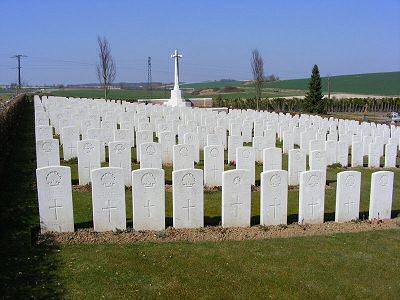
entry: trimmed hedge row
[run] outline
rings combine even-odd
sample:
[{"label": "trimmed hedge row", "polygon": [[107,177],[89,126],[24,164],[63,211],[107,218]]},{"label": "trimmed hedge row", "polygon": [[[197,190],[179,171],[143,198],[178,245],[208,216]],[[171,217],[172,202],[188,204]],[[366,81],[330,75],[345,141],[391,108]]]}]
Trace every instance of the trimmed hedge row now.
[{"label": "trimmed hedge row", "polygon": [[[380,99],[374,98],[354,98],[336,99],[334,98],[329,100],[324,98],[327,113],[328,112],[385,112],[400,111],[400,97],[390,98],[389,97]],[[294,98],[289,99],[283,98],[275,98],[267,99],[265,98],[260,100],[259,104],[260,110],[264,110],[282,112],[299,112],[304,111],[305,101],[304,99]],[[228,107],[240,109],[255,109],[256,106],[255,99],[223,99],[219,97],[213,99],[213,107]]]},{"label": "trimmed hedge row", "polygon": [[20,94],[22,95],[15,96],[9,99],[0,102],[0,179],[4,175],[6,167],[6,162],[10,154],[13,149],[13,142],[12,142],[16,135],[21,120],[23,107],[31,100],[31,96],[24,94]]}]

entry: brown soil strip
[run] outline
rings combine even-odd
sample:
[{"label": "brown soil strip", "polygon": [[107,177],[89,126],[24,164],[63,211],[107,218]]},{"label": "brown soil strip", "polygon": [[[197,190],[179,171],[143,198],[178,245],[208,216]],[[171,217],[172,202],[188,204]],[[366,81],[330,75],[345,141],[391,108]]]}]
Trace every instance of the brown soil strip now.
[{"label": "brown soil strip", "polygon": [[296,237],[320,235],[333,235],[339,233],[358,232],[394,229],[400,230],[400,217],[382,221],[356,221],[344,223],[326,222],[322,224],[308,225],[301,225],[295,224],[275,226],[261,226],[259,225],[246,228],[224,228],[220,226],[211,226],[203,228],[193,229],[177,229],[170,227],[163,231],[136,231],[130,228],[125,231],[95,233],[92,229],[80,229],[72,233],[49,233],[38,236],[38,243],[53,244],[105,244],[103,243],[123,244],[147,242],[162,242],[185,241],[195,242],[202,241],[217,241],[232,240],[236,241],[247,240],[258,240],[262,239]]}]

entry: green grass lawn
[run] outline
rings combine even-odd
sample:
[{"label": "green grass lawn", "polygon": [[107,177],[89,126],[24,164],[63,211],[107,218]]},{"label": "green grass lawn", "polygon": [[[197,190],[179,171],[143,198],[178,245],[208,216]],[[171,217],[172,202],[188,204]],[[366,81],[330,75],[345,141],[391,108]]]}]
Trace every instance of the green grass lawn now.
[{"label": "green grass lawn", "polygon": [[[400,238],[399,230],[394,230],[295,238],[279,238],[266,240],[250,241],[145,243],[120,245],[114,244],[48,246],[35,244],[34,239],[38,221],[37,198],[33,183],[35,179],[35,158],[33,124],[33,102],[21,115],[19,130],[9,162],[8,176],[1,181],[0,218],[1,225],[0,230],[1,245],[0,250],[0,288],[1,298],[39,298],[96,299],[101,298],[112,299],[140,298],[197,299],[314,298],[375,298],[394,299],[398,297],[400,289],[400,254],[399,250]],[[91,216],[90,193],[74,193],[75,220],[78,228],[90,226]],[[205,196],[206,214],[216,224],[220,215],[220,193],[206,192]],[[366,211],[369,192],[370,171],[363,169],[362,211]],[[289,200],[289,213],[295,222],[297,211],[297,191],[292,191]],[[396,171],[396,187],[393,208],[398,211],[400,207],[400,184],[398,171]],[[326,213],[332,214],[334,189],[327,189]],[[256,220],[258,213],[258,193],[253,193],[253,204],[252,213]],[[338,169],[330,168],[328,174],[328,180],[334,180]],[[131,218],[131,193],[127,192],[128,208],[128,219]],[[167,194],[167,215],[171,215],[171,196]]]}]

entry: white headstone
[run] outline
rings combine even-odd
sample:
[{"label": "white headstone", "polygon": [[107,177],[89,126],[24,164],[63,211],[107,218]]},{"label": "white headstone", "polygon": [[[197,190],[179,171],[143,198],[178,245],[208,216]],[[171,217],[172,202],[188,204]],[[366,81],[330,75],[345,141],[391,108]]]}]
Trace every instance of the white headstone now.
[{"label": "white headstone", "polygon": [[199,169],[184,169],[172,172],[173,196],[173,226],[176,228],[196,228],[204,226],[204,209],[203,186],[203,171]]},{"label": "white headstone", "polygon": [[228,136],[228,162],[236,162],[236,148],[244,146],[243,145],[243,141],[242,136],[237,135],[235,136]]},{"label": "white headstone", "polygon": [[100,142],[97,140],[92,140],[88,139],[77,142],[78,152],[78,168],[79,184],[82,185],[88,184],[91,180],[90,176],[91,174],[91,170],[97,169],[101,167],[100,158]]},{"label": "white headstone", "polygon": [[131,186],[131,148],[129,142],[121,142],[118,141],[114,142],[109,142],[109,167],[122,168],[124,171],[124,182],[126,186]]},{"label": "white headstone", "polygon": [[337,161],[341,166],[346,167],[348,166],[348,146],[346,142],[338,142],[337,145]]},{"label": "white headstone", "polygon": [[165,191],[164,170],[162,169],[146,168],[148,169],[140,169],[132,172],[132,184],[133,220],[133,228],[136,230],[165,230]]},{"label": "white headstone", "polygon": [[121,168],[116,168],[111,167],[107,168],[100,168],[91,171],[92,185],[92,194],[93,216],[94,230],[100,232],[105,231],[122,230],[126,230],[126,221],[124,175],[124,170]]},{"label": "white headstone", "polygon": [[377,143],[373,143],[369,144],[368,163],[368,167],[371,168],[379,168],[380,166],[380,151],[381,145]]},{"label": "white headstone", "polygon": [[194,162],[193,145],[182,144],[178,144],[173,146],[173,170],[175,171],[183,169],[190,169],[194,168]]},{"label": "white headstone", "polygon": [[77,143],[79,140],[79,130],[77,127],[73,126],[62,127],[61,132],[62,139],[63,145],[63,159],[67,161],[73,158],[77,157]]},{"label": "white headstone", "polygon": [[254,148],[250,147],[238,147],[236,150],[236,169],[241,169],[249,171],[249,180],[252,185],[255,185],[255,157]]},{"label": "white headstone", "polygon": [[144,130],[142,131],[137,131],[136,134],[136,156],[138,163],[140,160],[140,144],[144,143],[153,142],[153,132],[150,130]]},{"label": "white headstone", "polygon": [[288,172],[285,170],[269,170],[261,173],[260,196],[261,200],[260,205],[260,225],[272,225],[287,224],[287,212],[288,190]]},{"label": "white headstone", "polygon": [[345,171],[337,174],[336,202],[335,217],[335,222],[345,222],[358,219],[359,217],[360,198],[361,176],[361,172],[355,171]]},{"label": "white headstone", "polygon": [[237,169],[223,172],[222,187],[222,227],[246,227],[250,226],[251,214],[251,183],[249,179],[250,173],[246,170]]},{"label": "white headstone", "polygon": [[45,140],[40,140],[36,141],[36,150],[37,164],[37,168],[40,168],[50,166],[59,166],[60,164],[59,145],[59,141],[56,139],[47,139]]},{"label": "white headstone", "polygon": [[204,182],[205,186],[211,187],[220,186],[222,185],[222,173],[224,170],[224,149],[222,145],[215,145],[209,146],[204,147]]},{"label": "white headstone", "polygon": [[299,224],[312,224],[323,223],[324,217],[325,184],[323,181],[324,176],[323,171],[308,171],[302,172],[300,176],[299,199],[299,218],[298,220]]},{"label": "white headstone", "polygon": [[171,131],[167,131],[163,132],[159,132],[159,143],[161,144],[162,158],[162,162],[165,164],[172,164],[173,160],[173,147],[175,144],[175,134]]},{"label": "white headstone", "polygon": [[282,168],[282,152],[281,148],[278,148],[275,147],[271,148],[267,148],[263,150],[263,171],[277,170],[281,170]]},{"label": "white headstone", "polygon": [[294,149],[289,151],[288,159],[288,163],[289,185],[298,185],[299,183],[300,173],[305,171],[306,169],[306,155],[304,151],[300,149]]},{"label": "white headstone", "polygon": [[193,147],[194,162],[198,163],[200,159],[199,157],[200,152],[199,139],[198,135],[194,133],[186,133],[184,136],[184,144],[192,145]]},{"label": "white headstone", "polygon": [[363,166],[363,144],[360,142],[354,141],[352,142],[351,155],[351,167],[356,167]]},{"label": "white headstone", "polygon": [[371,179],[370,207],[369,208],[369,220],[378,219],[382,220],[391,218],[391,212],[393,196],[393,187],[394,173],[389,171],[380,171],[372,174]]},{"label": "white headstone", "polygon": [[36,170],[40,223],[41,233],[52,231],[59,232],[74,232],[73,206],[72,199],[71,174],[71,168],[64,166],[53,166],[49,167],[44,167]]},{"label": "white headstone", "polygon": [[394,168],[396,167],[396,163],[397,151],[398,145],[393,143],[390,143],[385,145],[385,168]]},{"label": "white headstone", "polygon": [[146,168],[152,168],[161,169],[162,167],[161,148],[161,144],[152,142],[148,142],[150,143],[144,143],[140,144],[140,167],[141,169]]}]

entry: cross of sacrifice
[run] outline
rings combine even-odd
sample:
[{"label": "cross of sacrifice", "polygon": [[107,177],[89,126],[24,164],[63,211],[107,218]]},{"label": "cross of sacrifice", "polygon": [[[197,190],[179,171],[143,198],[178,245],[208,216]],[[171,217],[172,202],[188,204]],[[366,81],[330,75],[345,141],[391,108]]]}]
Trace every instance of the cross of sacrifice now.
[{"label": "cross of sacrifice", "polygon": [[171,55],[171,58],[174,58],[175,62],[175,71],[174,86],[174,90],[179,90],[179,58],[182,58],[182,55],[179,54],[177,48],[174,53],[174,54]]}]

